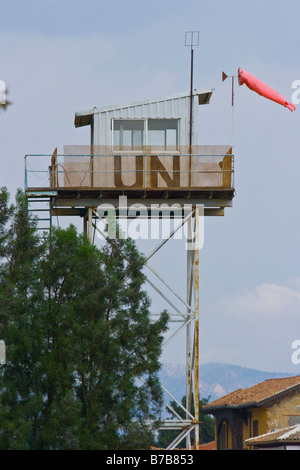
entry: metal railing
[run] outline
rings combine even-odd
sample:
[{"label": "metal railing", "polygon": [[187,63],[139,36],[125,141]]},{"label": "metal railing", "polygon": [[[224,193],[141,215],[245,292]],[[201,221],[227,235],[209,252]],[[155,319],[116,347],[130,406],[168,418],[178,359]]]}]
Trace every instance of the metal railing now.
[{"label": "metal railing", "polygon": [[134,154],[77,154],[71,155],[61,154],[33,154],[25,156],[25,190],[29,188],[80,188],[123,189],[130,188],[147,190],[162,189],[178,189],[225,188],[232,189],[234,185],[234,154],[214,154],[210,155],[198,154],[152,154],[136,153]]}]

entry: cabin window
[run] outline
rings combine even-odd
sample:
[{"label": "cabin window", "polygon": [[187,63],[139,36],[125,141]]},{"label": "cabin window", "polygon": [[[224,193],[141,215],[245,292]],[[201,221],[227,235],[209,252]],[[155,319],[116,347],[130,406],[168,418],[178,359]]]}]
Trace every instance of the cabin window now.
[{"label": "cabin window", "polygon": [[162,150],[173,149],[178,146],[178,119],[148,119],[142,120],[128,119],[112,120],[113,142],[113,146],[121,149],[128,150],[136,148],[144,145],[157,146]]},{"label": "cabin window", "polygon": [[149,119],[147,129],[148,127],[148,145],[153,146],[157,145],[166,149],[169,147],[176,147],[178,144],[178,119]]},{"label": "cabin window", "polygon": [[129,149],[144,145],[144,120],[113,120],[113,140],[114,146]]}]

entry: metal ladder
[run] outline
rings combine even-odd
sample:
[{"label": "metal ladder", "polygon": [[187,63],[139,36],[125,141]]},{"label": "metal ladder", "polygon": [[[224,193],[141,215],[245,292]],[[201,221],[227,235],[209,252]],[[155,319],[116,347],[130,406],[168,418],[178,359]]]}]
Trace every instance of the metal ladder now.
[{"label": "metal ladder", "polygon": [[52,201],[50,197],[28,197],[28,204],[27,208],[30,221],[37,221],[37,230],[43,231],[47,231],[51,232],[52,224]]}]

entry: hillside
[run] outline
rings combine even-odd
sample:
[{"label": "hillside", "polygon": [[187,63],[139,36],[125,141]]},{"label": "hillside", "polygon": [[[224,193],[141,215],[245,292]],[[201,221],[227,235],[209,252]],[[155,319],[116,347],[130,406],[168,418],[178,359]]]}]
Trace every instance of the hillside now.
[{"label": "hillside", "polygon": [[[221,363],[208,363],[200,366],[200,398],[207,398],[211,401],[227,394],[235,390],[242,388],[247,388],[258,383],[271,378],[276,378],[285,377],[291,375],[290,373],[281,373],[267,372],[229,364]],[[185,393],[185,366],[180,364],[163,364],[160,374],[160,379],[162,384],[176,399],[180,400]]]}]

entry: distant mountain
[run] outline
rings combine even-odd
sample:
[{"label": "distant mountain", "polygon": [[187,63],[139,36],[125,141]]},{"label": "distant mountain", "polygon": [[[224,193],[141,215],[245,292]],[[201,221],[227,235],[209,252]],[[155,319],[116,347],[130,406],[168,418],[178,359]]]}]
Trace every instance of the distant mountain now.
[{"label": "distant mountain", "polygon": [[[200,366],[200,398],[209,398],[209,401],[212,401],[231,392],[241,388],[247,388],[268,379],[286,377],[292,375],[289,373],[278,373],[266,372],[235,365],[220,363],[208,363]],[[185,366],[181,364],[164,364],[160,372],[160,377],[161,383],[179,402],[186,393],[185,386]]]}]

